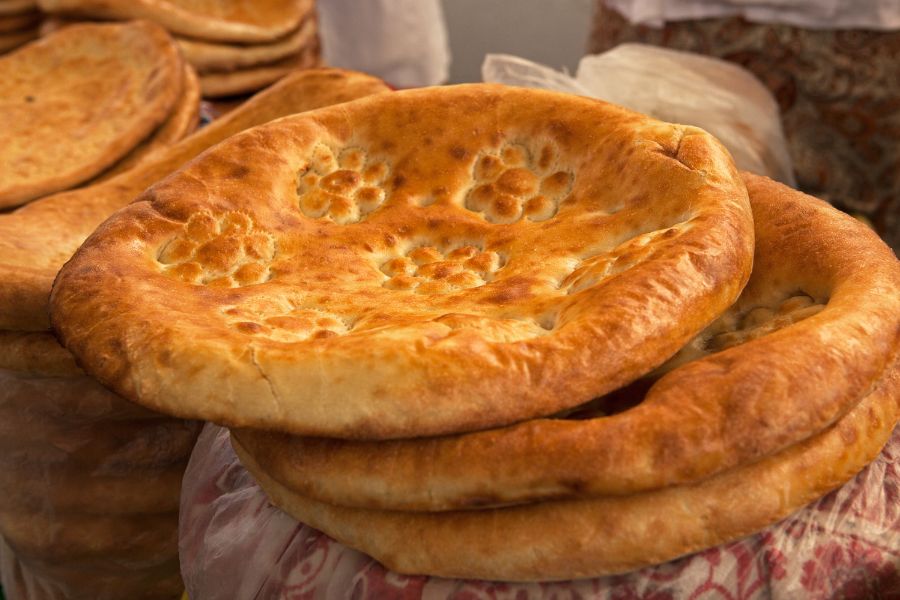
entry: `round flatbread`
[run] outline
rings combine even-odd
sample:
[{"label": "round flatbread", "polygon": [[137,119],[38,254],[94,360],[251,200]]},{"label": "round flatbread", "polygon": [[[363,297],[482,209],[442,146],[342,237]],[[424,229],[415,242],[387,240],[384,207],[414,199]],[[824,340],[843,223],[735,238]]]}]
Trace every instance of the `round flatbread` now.
[{"label": "round flatbread", "polygon": [[633,495],[554,501],[503,508],[435,513],[414,513],[339,507],[301,497],[273,480],[236,444],[238,456],[275,504],[300,521],[322,531],[342,543],[365,552],[394,572],[455,578],[519,581],[569,580],[618,573],[671,560],[688,553],[743,537],[783,518],[849,480],[875,457],[889,438],[897,420],[898,370],[894,367],[871,394],[832,427],[814,437],[753,464],[742,466],[692,485],[675,486]]},{"label": "round flatbread", "polygon": [[314,68],[319,65],[319,46],[315,45],[304,49],[297,54],[269,64],[221,73],[210,72],[200,75],[200,85],[204,97],[218,98],[250,93],[267,86],[295,70]]},{"label": "round flatbread", "polygon": [[300,25],[297,30],[278,40],[264,44],[242,45],[213,43],[179,37],[177,41],[186,60],[200,73],[231,71],[268,64],[295,55],[316,42],[317,34],[316,20],[311,16]]},{"label": "round flatbread", "polygon": [[269,42],[282,37],[295,30],[303,18],[313,10],[313,0],[38,0],[40,8],[47,13],[116,20],[145,19],[158,23],[175,34],[204,40],[224,42]]},{"label": "round flatbread", "polygon": [[183,76],[181,57],[172,38],[159,26],[144,21],[126,24],[74,25],[63,29],[0,59],[0,129],[3,133],[3,142],[0,146],[0,161],[4,166],[0,179],[0,207],[16,206],[43,195],[78,185],[107,168],[129,152],[166,119],[175,105]]},{"label": "round flatbread", "polygon": [[179,167],[207,148],[242,130],[286,115],[330,105],[390,90],[382,81],[362,73],[332,69],[296,72],[272,87],[244,103],[238,108],[174,146],[155,154],[147,163],[100,184],[54,195],[31,203],[12,213],[0,215],[0,329],[39,331],[48,329],[48,301],[51,285],[59,269],[91,232],[114,211],[126,205],[151,184]]},{"label": "round flatbread", "polygon": [[[20,32],[24,30],[30,30],[37,27],[42,18],[41,13],[34,11],[18,15],[0,16],[0,33],[7,33]],[[3,3],[0,3],[1,8]]]},{"label": "round flatbread", "polygon": [[18,15],[28,13],[34,11],[37,6],[36,0],[0,0],[0,15]]},{"label": "round flatbread", "polygon": [[868,228],[825,203],[758,176],[746,175],[754,216],[756,239],[754,271],[739,300],[664,367],[669,373],[617,408],[609,398],[595,403],[593,418],[586,409],[565,418],[534,420],[503,429],[439,438],[377,442],[351,442],[251,430],[232,432],[267,475],[301,495],[334,504],[400,510],[444,510],[519,503],[544,499],[631,493],[690,482],[779,451],[828,427],[860,400],[892,361],[900,343],[900,265],[889,248]]},{"label": "round flatbread", "polygon": [[90,373],[127,397],[161,412],[245,426],[335,437],[382,438],[441,434],[501,425],[574,406],[631,381],[662,363],[733,302],[748,277],[752,258],[752,222],[745,187],[722,145],[700,129],[666,124],[599,101],[545,91],[479,84],[396,92],[280,120],[233,137],[163,182],[111,219],[87,241],[57,277],[51,317],[66,346]]},{"label": "round flatbread", "polygon": [[35,27],[27,30],[4,33],[0,33],[0,53],[11,51],[39,37],[39,29]]},{"label": "round flatbread", "polygon": [[173,145],[195,130],[199,120],[199,116],[201,96],[199,82],[196,72],[189,64],[185,64],[182,88],[178,103],[166,121],[154,132],[118,162],[89,182],[88,185],[100,182],[133,168],[148,159],[153,153]]}]

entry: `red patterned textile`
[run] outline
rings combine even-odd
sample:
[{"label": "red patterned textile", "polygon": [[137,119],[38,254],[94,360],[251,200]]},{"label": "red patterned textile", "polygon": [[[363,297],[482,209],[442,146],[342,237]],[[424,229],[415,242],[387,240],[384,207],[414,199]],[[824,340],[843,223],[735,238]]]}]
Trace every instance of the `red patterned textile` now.
[{"label": "red patterned textile", "polygon": [[829,31],[804,29],[786,25],[758,24],[735,18],[671,22],[660,28],[634,25],[600,3],[596,12],[588,51],[599,53],[626,42],[637,42],[705,54],[738,63],[751,71],[766,84],[778,100],[800,189],[828,201],[848,212],[865,216],[894,249],[900,252],[900,59],[900,33],[855,30]]}]

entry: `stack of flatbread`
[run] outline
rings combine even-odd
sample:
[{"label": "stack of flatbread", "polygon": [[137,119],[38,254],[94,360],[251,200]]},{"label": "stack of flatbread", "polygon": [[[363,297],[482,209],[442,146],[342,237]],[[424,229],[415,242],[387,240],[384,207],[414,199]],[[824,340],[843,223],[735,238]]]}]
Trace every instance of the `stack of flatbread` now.
[{"label": "stack of flatbread", "polygon": [[184,64],[174,40],[160,27],[146,21],[126,24],[78,25],[49,35],[0,58],[0,129],[3,142],[0,146],[0,209],[12,208],[50,194],[111,177],[141,163],[155,151],[170,146],[191,132],[197,124],[200,98],[196,75],[189,65]]},{"label": "stack of flatbread", "polygon": [[202,92],[205,97],[219,97],[246,94],[263,88],[293,70],[317,67],[321,61],[314,0],[56,0],[38,0],[42,10],[55,16],[47,29],[53,29],[73,19],[148,19],[162,25],[175,36],[186,59],[199,73]]},{"label": "stack of flatbread", "polygon": [[42,16],[37,7],[35,0],[0,0],[0,54],[8,52],[38,37],[42,20]]},{"label": "stack of flatbread", "polygon": [[700,129],[657,121],[599,101],[539,90],[473,85],[383,94],[289,118],[236,135],[153,187],[94,232],[59,274],[51,298],[51,320],[62,341],[89,373],[122,395],[158,412],[229,425],[238,456],[278,507],[402,573],[503,580],[559,580],[620,572],[660,562],[757,531],[847,481],[877,455],[897,421],[900,330],[900,265],[889,249],[866,227],[822,203],[763,178],[738,173],[723,146]]},{"label": "stack of flatbread", "polygon": [[[244,129],[287,115],[388,90],[381,81],[361,74],[332,70],[310,70],[291,76],[195,134],[156,153],[134,169],[93,185],[45,197],[0,217],[0,487],[0,543],[3,585],[9,598],[50,599],[91,599],[178,598],[182,592],[177,555],[178,501],[182,475],[198,430],[198,423],[171,417],[128,402],[86,375],[48,329],[48,300],[53,277],[87,235],[114,211],[126,205],[149,186],[211,146]],[[95,28],[131,29],[145,25],[91,26]]]}]

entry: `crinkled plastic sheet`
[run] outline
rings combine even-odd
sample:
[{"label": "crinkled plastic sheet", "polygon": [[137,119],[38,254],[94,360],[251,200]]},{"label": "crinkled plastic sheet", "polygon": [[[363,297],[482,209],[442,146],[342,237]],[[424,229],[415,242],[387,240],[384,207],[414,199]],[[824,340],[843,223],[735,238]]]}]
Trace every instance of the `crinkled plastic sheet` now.
[{"label": "crinkled plastic sheet", "polygon": [[900,429],[896,430],[881,455],[852,481],[801,511],[753,536],[660,565],[617,576],[567,582],[543,583],[502,583],[401,575],[390,572],[368,556],[343,546],[273,507],[233,452],[225,429],[208,424],[199,438],[186,473],[181,502],[180,539],[182,574],[190,597],[199,600],[385,598],[422,599],[465,598],[645,599],[704,598],[753,600],[771,598],[823,600],[827,599],[900,598]]}]

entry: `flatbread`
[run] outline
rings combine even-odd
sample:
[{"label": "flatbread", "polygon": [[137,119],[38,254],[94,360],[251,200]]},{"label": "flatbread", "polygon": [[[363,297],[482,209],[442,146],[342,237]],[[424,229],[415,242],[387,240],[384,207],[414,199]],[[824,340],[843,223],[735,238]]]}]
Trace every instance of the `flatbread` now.
[{"label": "flatbread", "polygon": [[313,9],[313,0],[38,0],[39,7],[46,13],[115,20],[145,19],[158,23],[175,34],[204,40],[226,42],[269,42],[284,36],[296,29],[301,20]]},{"label": "flatbread", "polygon": [[343,102],[370,94],[388,91],[388,87],[376,78],[356,72],[333,69],[296,72],[183,141],[155,155],[150,162],[101,184],[44,198],[9,214],[0,214],[0,329],[41,331],[48,329],[48,301],[51,285],[59,269],[91,232],[114,211],[126,205],[143,190],[207,148],[242,130],[285,115]]},{"label": "flatbread", "polygon": [[305,19],[297,29],[283,38],[264,44],[242,45],[214,43],[178,37],[177,41],[186,60],[200,73],[230,71],[268,64],[294,55],[315,42],[317,35],[316,19],[312,17]]},{"label": "flatbread", "polygon": [[124,396],[166,414],[303,434],[364,438],[411,437],[495,426],[571,407],[624,384],[660,364],[735,300],[748,275],[752,258],[752,222],[744,185],[720,143],[700,129],[665,124],[599,101],[545,91],[479,84],[396,92],[288,118],[235,136],[158,185],[103,224],[58,275],[51,304],[53,326],[87,371]]},{"label": "flatbread", "polygon": [[166,121],[153,133],[114,165],[89,182],[88,186],[103,181],[132,168],[147,160],[153,153],[173,145],[194,131],[199,121],[200,103],[201,99],[199,82],[196,72],[189,64],[185,64],[182,89],[178,103]]},{"label": "flatbread", "polygon": [[[33,11],[18,15],[0,16],[0,33],[6,33],[19,32],[26,30],[34,29],[42,19],[41,13]],[[0,3],[1,8],[3,3]]]},{"label": "flatbread", "polygon": [[298,437],[250,429],[232,432],[265,473],[302,496],[340,505],[400,510],[444,510],[519,503],[544,499],[626,494],[695,481],[779,451],[821,431],[845,414],[877,381],[900,347],[900,265],[889,248],[868,228],[825,203],[758,176],[746,175],[754,214],[756,245],[753,275],[737,302],[661,370],[670,372],[626,404],[638,406],[618,413],[530,421],[503,429],[439,438],[386,442],[358,442]]},{"label": "flatbread", "polygon": [[0,0],[0,15],[18,15],[34,11],[37,6],[36,0]]},{"label": "flatbread", "polygon": [[126,569],[114,559],[80,561],[76,564],[36,561],[20,558],[0,537],[0,567],[6,598],[26,598],[30,600],[57,600],[61,597],[69,598],[98,599],[121,598],[131,600],[177,600],[182,597],[185,584],[181,581],[177,556],[159,562],[152,561],[128,565]]},{"label": "flatbread", "polygon": [[0,177],[0,207],[12,207],[46,194],[78,185],[104,170],[126,154],[165,120],[175,105],[182,83],[182,61],[175,43],[163,29],[151,23],[137,22],[128,24],[76,25],[63,29],[0,59],[0,131],[4,132],[4,141],[0,146],[0,162],[5,165]]},{"label": "flatbread", "polygon": [[667,561],[689,553],[743,537],[779,520],[849,480],[875,457],[889,438],[897,420],[900,379],[896,366],[873,392],[830,429],[779,453],[691,485],[674,486],[634,495],[553,501],[505,508],[437,513],[410,513],[337,507],[301,497],[273,480],[235,443],[238,455],[275,504],[300,521],[322,531],[342,543],[365,552],[394,572],[445,577],[519,581],[567,580],[613,574]]},{"label": "flatbread", "polygon": [[200,85],[204,97],[218,98],[249,93],[267,86],[295,70],[314,68],[320,65],[319,49],[317,45],[306,48],[297,54],[269,64],[227,72],[217,73],[211,72],[200,75]]},{"label": "flatbread", "polygon": [[39,29],[35,27],[26,30],[4,33],[0,33],[0,53],[8,52],[33,40],[39,36]]}]

